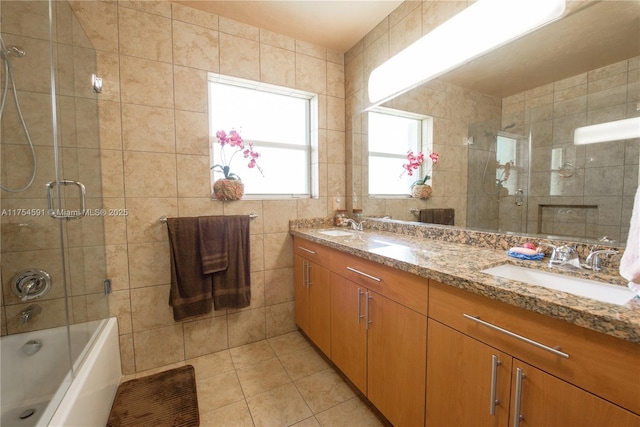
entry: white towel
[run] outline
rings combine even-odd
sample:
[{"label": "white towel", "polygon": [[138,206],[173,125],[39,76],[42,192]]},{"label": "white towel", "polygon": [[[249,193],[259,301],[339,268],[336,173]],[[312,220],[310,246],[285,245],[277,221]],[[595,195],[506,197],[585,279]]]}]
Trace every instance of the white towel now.
[{"label": "white towel", "polygon": [[620,263],[620,274],[629,281],[628,287],[639,296],[640,294],[640,186],[635,196],[629,232],[626,247]]}]

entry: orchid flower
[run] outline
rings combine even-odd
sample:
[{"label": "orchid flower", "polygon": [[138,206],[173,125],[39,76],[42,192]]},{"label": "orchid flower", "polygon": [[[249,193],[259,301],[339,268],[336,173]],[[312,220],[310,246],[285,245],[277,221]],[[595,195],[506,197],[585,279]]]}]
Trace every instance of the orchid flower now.
[{"label": "orchid flower", "polygon": [[[221,147],[220,150],[220,154],[221,164],[217,164],[211,167],[212,170],[218,170],[224,174],[225,179],[241,179],[238,175],[230,171],[230,165],[234,157],[238,152],[242,152],[244,158],[249,159],[249,163],[246,165],[250,168],[256,168],[263,174],[262,170],[259,166],[256,161],[261,155],[255,151],[254,152],[253,144],[249,142],[248,147],[245,146],[244,141],[240,135],[236,130],[231,130],[228,135],[223,129],[216,132],[216,138]],[[227,153],[225,150],[225,146],[229,146],[235,148],[227,162]],[[211,140],[212,145],[217,141]]]}]

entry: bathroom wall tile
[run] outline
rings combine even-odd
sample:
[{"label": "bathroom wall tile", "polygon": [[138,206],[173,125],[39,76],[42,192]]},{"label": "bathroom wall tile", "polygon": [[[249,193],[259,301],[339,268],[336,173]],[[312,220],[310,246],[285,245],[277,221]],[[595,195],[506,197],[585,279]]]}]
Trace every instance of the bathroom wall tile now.
[{"label": "bathroom wall tile", "polygon": [[225,316],[218,316],[192,321],[184,322],[184,335],[185,357],[188,359],[221,351],[228,348],[227,324],[227,320]]},{"label": "bathroom wall tile", "polygon": [[624,86],[620,86],[606,90],[590,93],[589,92],[587,104],[590,111],[618,105],[624,105],[627,101],[627,93],[628,93],[626,85]]},{"label": "bathroom wall tile", "polygon": [[292,268],[281,268],[283,269],[266,270],[264,274],[265,278],[265,301],[268,306],[285,302],[293,301],[294,297],[293,292],[294,285],[293,270]]},{"label": "bathroom wall tile", "polygon": [[169,244],[167,240],[166,242],[143,243],[132,243],[128,245],[128,255],[130,282],[130,287],[135,288],[167,284],[171,282]]},{"label": "bathroom wall tile", "polygon": [[265,233],[287,232],[289,229],[289,220],[296,218],[296,200],[265,200],[263,203],[263,211],[264,219],[263,224]]},{"label": "bathroom wall tile", "polygon": [[[50,92],[51,76],[50,78],[51,68],[50,61],[48,53],[49,49],[48,41],[17,36],[3,33],[3,37],[5,45],[16,45],[22,47],[28,54],[11,63],[15,83],[15,87],[19,90],[31,91],[41,93],[45,93]],[[24,111],[29,111],[23,106]],[[21,103],[23,98],[19,97]]]},{"label": "bathroom wall tile", "polygon": [[119,338],[120,350],[120,354],[122,374],[126,375],[135,373],[135,361],[134,357],[133,336],[132,334],[120,334]]},{"label": "bathroom wall tile", "polygon": [[113,291],[129,290],[128,259],[127,252],[127,248],[125,244],[121,245],[105,245],[106,253],[107,277],[111,279]]},{"label": "bathroom wall tile", "polygon": [[120,60],[121,96],[122,102],[127,103],[169,108],[173,108],[173,90],[172,67],[170,64],[127,56],[121,55]]},{"label": "bathroom wall tile", "polygon": [[265,308],[256,308],[258,309],[242,310],[228,315],[228,327],[229,347],[231,348],[261,340],[266,337],[265,318]]},{"label": "bathroom wall tile", "polygon": [[327,161],[334,164],[339,163],[345,163],[345,133],[342,131],[338,131],[330,130],[326,132],[327,137],[326,142],[327,149],[326,150],[328,153]]},{"label": "bathroom wall tile", "polygon": [[289,50],[264,44],[260,45],[260,81],[287,87],[295,87],[295,69],[296,65],[295,58],[295,53]]},{"label": "bathroom wall tile", "polygon": [[623,73],[628,70],[628,62],[625,60],[619,62],[602,67],[588,72],[588,76],[589,82],[593,82],[597,80],[607,78],[617,74]]},{"label": "bathroom wall tile", "polygon": [[124,150],[175,153],[176,149],[175,140],[174,110],[172,109],[122,103],[122,135]]},{"label": "bathroom wall tile", "polygon": [[172,17],[174,21],[180,21],[215,30],[218,30],[218,15],[212,14],[189,7],[178,4],[172,4]]},{"label": "bathroom wall tile", "polygon": [[102,196],[106,198],[117,197],[124,197],[124,188],[123,165],[122,152],[115,150],[100,150],[100,170],[102,177],[101,190],[102,188]]},{"label": "bathroom wall tile", "polygon": [[291,236],[287,233],[271,233],[269,234],[264,234],[265,269],[268,270],[288,267],[292,267],[293,248]]},{"label": "bathroom wall tile", "polygon": [[[395,10],[390,17],[389,43],[389,52],[391,56],[396,54],[420,38],[422,35],[421,20],[422,22],[422,11],[420,7],[416,7],[417,2],[403,2],[402,6]],[[398,20],[394,19],[396,12],[402,12],[403,17]],[[405,9],[403,8],[414,9],[408,12],[401,9]]]},{"label": "bathroom wall tile", "polygon": [[250,237],[250,242],[251,272],[261,271],[264,270],[264,234],[252,234]]},{"label": "bathroom wall tile", "polygon": [[50,300],[41,300],[36,303],[43,309],[38,315],[34,316],[27,323],[22,324],[20,320],[21,312],[34,302],[29,300],[29,302],[10,305],[5,305],[6,326],[8,334],[14,334],[62,326],[66,325],[66,310],[64,297]]},{"label": "bathroom wall tile", "polygon": [[295,40],[287,36],[263,29],[260,29],[260,40],[261,46],[267,45],[288,50],[291,51],[295,51],[296,45]]},{"label": "bathroom wall tile", "polygon": [[[421,1],[410,0],[403,2],[388,15],[389,23],[389,27],[391,28],[399,24],[411,14],[416,12],[416,10],[421,13]],[[421,21],[419,21],[415,24],[419,29],[421,26]]]},{"label": "bathroom wall tile", "polygon": [[208,100],[207,79],[207,73],[206,71],[174,65],[173,71],[175,107],[176,109],[206,113]]},{"label": "bathroom wall tile", "polygon": [[[75,45],[93,48],[100,51],[115,52],[118,50],[118,28],[117,9],[116,5],[105,2],[96,2],[74,1],[70,3],[75,19],[73,21],[73,40]],[[89,43],[82,43],[86,40]]]},{"label": "bathroom wall tile", "polygon": [[448,1],[442,2],[438,1],[436,2],[427,2],[423,3],[422,12],[423,16],[422,23],[422,30],[423,34],[427,34],[441,24],[466,8],[469,2],[463,1]]},{"label": "bathroom wall tile", "polygon": [[585,170],[584,194],[586,196],[622,195],[622,189],[618,184],[623,181],[624,171],[624,167],[620,166],[616,167],[589,168]]},{"label": "bathroom wall tile", "polygon": [[88,317],[87,307],[86,296],[82,295],[83,296],[71,297],[69,299],[69,304],[68,308],[70,311],[70,323],[73,324],[84,323],[89,321],[89,315]]},{"label": "bathroom wall tile", "polygon": [[176,152],[182,154],[209,155],[209,130],[208,115],[205,113],[192,112],[188,111],[175,110],[176,144]]},{"label": "bathroom wall tile", "polygon": [[220,73],[225,75],[244,78],[257,81],[260,79],[259,60],[260,54],[259,43],[255,41],[220,32]]},{"label": "bathroom wall tile", "polygon": [[297,327],[294,320],[295,302],[293,301],[272,305],[266,306],[266,324],[267,326],[266,337],[273,337],[297,330]]},{"label": "bathroom wall tile", "polygon": [[[95,70],[91,69],[92,59],[86,64],[87,68],[82,75],[87,76],[95,72],[103,81],[102,91],[100,95],[100,100],[105,101],[112,101],[119,102],[121,91],[120,68],[120,60],[118,55],[114,53],[97,51],[95,54]],[[91,85],[87,84],[87,80],[83,79],[77,79],[76,90],[81,90],[87,97],[94,96],[91,91],[93,90]]]},{"label": "bathroom wall tile", "polygon": [[[110,245],[121,244],[126,243],[126,216],[118,215],[108,215],[103,218],[104,222],[105,238],[105,244]],[[125,208],[124,198],[104,198],[102,207],[107,212],[123,212]]]},{"label": "bathroom wall tile", "polygon": [[[21,251],[47,249],[54,249],[60,247],[59,238],[56,228],[51,227],[51,218],[47,216],[32,217],[28,218],[17,216],[5,216],[0,224],[1,230],[0,236],[2,248],[11,248],[15,251]],[[45,210],[47,207],[45,199],[38,200],[22,199],[2,199],[2,205],[3,209],[41,209]]]},{"label": "bathroom wall tile", "polygon": [[33,2],[5,1],[2,5],[2,13],[4,17],[2,24],[2,29],[3,33],[16,34],[45,40],[49,40],[49,31],[48,27],[49,17],[49,13],[48,4],[43,2]]},{"label": "bathroom wall tile", "polygon": [[345,98],[345,69],[344,65],[335,63],[327,62],[327,95],[336,97],[341,98]]},{"label": "bathroom wall tile", "polygon": [[327,49],[327,61],[330,63],[336,64],[344,66],[345,63],[344,58],[344,54],[343,52],[329,49]]},{"label": "bathroom wall tile", "polygon": [[201,197],[199,198],[178,198],[178,208],[179,216],[196,216],[219,215],[223,215],[223,204],[219,202],[211,200],[211,197]]},{"label": "bathroom wall tile", "polygon": [[120,290],[114,291],[109,295],[109,315],[117,317],[118,321],[118,329],[120,335],[131,334],[133,330],[132,327],[132,323],[131,302],[129,290]]},{"label": "bathroom wall tile", "polygon": [[170,285],[166,285],[152,286],[130,289],[131,299],[131,311],[133,332],[136,332],[148,330],[166,326],[174,325],[173,312],[168,303],[170,290]]},{"label": "bathroom wall tile", "polygon": [[208,155],[184,155],[180,154],[176,156],[177,158],[177,185],[178,197],[205,197],[211,194],[210,165],[210,159]]},{"label": "bathroom wall tile", "polygon": [[362,40],[363,44],[363,49],[366,50],[375,42],[380,39],[384,38],[388,38],[389,22],[388,16],[378,23]]},{"label": "bathroom wall tile", "polygon": [[328,208],[327,205],[327,197],[321,198],[313,198],[298,200],[297,207],[297,218],[315,218],[322,217],[326,216]]},{"label": "bathroom wall tile", "polygon": [[264,215],[263,214],[262,201],[256,200],[239,200],[241,201],[227,202],[215,202],[223,204],[224,210],[224,215],[246,215],[255,214],[258,216],[250,221],[250,234],[262,234],[263,232]]},{"label": "bathroom wall tile", "polygon": [[[18,91],[18,96],[24,120],[27,126],[33,144],[40,146],[53,146],[52,137],[53,127],[51,121],[51,96],[44,93],[34,93]],[[28,154],[28,159],[31,160],[31,155],[29,150],[24,146],[25,137],[21,126],[8,126],[6,125],[2,127],[2,135],[3,145],[8,144],[19,144],[20,154]],[[5,107],[3,121],[5,123],[20,123],[20,118],[13,102],[7,102]],[[11,156],[12,159],[17,157]]]},{"label": "bathroom wall tile", "polygon": [[[242,309],[246,310],[264,307],[265,305],[265,278],[264,271],[251,271],[251,298],[250,307]],[[233,310],[229,310],[230,314],[236,312]]]},{"label": "bathroom wall tile", "polygon": [[161,16],[123,7],[118,9],[119,42],[121,54],[135,57],[164,62],[171,62],[171,46],[172,42],[171,19]]},{"label": "bathroom wall tile", "polygon": [[218,31],[200,26],[178,21],[173,21],[173,56],[174,64],[191,67],[213,72],[218,72],[219,68],[219,42]]},{"label": "bathroom wall tile", "polygon": [[177,198],[126,198],[126,204],[128,212],[127,221],[127,243],[133,243],[152,242],[159,241],[163,242],[167,240],[167,225],[160,222],[160,218],[164,216],[169,217],[173,217],[178,216]]},{"label": "bathroom wall tile", "polygon": [[143,331],[134,333],[135,366],[137,372],[175,363],[184,360],[183,329],[181,324],[176,324],[171,326],[150,330]]},{"label": "bathroom wall tile", "polygon": [[[352,61],[347,62],[345,66],[345,95],[349,96],[353,95],[364,87],[365,78],[364,73],[364,55],[361,54],[354,57]],[[362,109],[357,109],[358,113]]]},{"label": "bathroom wall tile", "polygon": [[20,303],[20,299],[13,291],[13,279],[18,272],[28,269],[34,268],[43,270],[49,274],[51,279],[51,287],[47,294],[38,299],[43,300],[60,298],[64,298],[65,295],[63,270],[60,262],[61,252],[59,249],[42,250],[31,250],[16,252],[7,252],[8,246],[3,246],[4,250],[1,261],[2,263],[0,270],[2,274],[2,283],[3,287],[2,291],[4,304],[16,304]]},{"label": "bathroom wall tile", "polygon": [[124,158],[125,193],[127,197],[147,197],[150,195],[159,195],[165,197],[173,197],[177,196],[176,173],[176,168],[175,155],[169,154],[140,152],[124,151]]},{"label": "bathroom wall tile", "polygon": [[246,39],[257,42],[259,41],[259,29],[250,25],[246,24],[225,17],[219,16],[219,28],[220,32]]},{"label": "bathroom wall tile", "polygon": [[171,4],[168,2],[158,1],[136,0],[129,1],[123,0],[116,0],[119,6],[133,9],[165,17],[171,17]]},{"label": "bathroom wall tile", "polygon": [[296,52],[300,54],[313,57],[321,60],[326,62],[327,56],[327,49],[301,40],[296,40],[295,43],[296,48]]},{"label": "bathroom wall tile", "polygon": [[326,94],[327,88],[327,68],[326,61],[310,56],[296,53],[296,75],[295,79],[296,83],[296,88],[302,90],[320,94]]},{"label": "bathroom wall tile", "polygon": [[345,127],[344,104],[344,100],[339,98],[331,97],[327,97],[327,129],[340,131],[344,131]]}]

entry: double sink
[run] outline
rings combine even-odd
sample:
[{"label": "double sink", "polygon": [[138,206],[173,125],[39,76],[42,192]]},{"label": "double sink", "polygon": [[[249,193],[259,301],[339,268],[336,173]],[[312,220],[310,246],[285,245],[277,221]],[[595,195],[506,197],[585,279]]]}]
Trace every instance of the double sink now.
[{"label": "double sink", "polygon": [[[628,287],[614,285],[593,280],[580,278],[538,270],[508,263],[499,265],[479,271],[495,277],[504,278],[567,293],[578,296],[593,299],[598,301],[616,305],[624,305],[636,296]],[[321,234],[334,237],[346,237],[357,233],[340,229],[329,229],[317,231]],[[388,246],[397,246],[389,242]]]}]

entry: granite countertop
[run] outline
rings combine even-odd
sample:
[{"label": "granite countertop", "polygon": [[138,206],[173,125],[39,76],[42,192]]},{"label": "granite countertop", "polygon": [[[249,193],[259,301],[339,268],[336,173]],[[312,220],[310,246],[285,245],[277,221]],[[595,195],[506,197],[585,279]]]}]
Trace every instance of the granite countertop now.
[{"label": "granite countertop", "polygon": [[636,297],[624,305],[620,306],[495,276],[480,272],[481,270],[506,263],[523,266],[605,282],[626,287],[626,281],[613,270],[605,270],[596,273],[564,267],[548,268],[546,261],[522,261],[507,257],[505,250],[477,247],[466,244],[400,234],[372,229],[354,232],[349,236],[330,236],[320,233],[320,228],[291,228],[290,234],[351,254],[471,292],[613,336],[631,342],[640,343],[640,297]]}]

